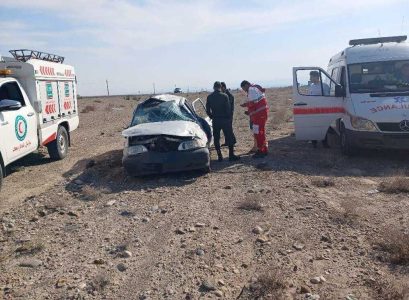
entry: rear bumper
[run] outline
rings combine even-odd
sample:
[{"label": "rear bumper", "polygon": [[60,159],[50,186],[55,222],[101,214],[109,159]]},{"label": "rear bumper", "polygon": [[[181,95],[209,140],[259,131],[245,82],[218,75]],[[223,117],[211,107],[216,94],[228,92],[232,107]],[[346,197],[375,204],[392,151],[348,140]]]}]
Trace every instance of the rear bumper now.
[{"label": "rear bumper", "polygon": [[409,149],[409,132],[405,133],[392,133],[372,132],[354,131],[350,130],[346,130],[347,135],[351,145],[357,148],[380,149]]},{"label": "rear bumper", "polygon": [[123,165],[129,175],[137,176],[175,172],[208,168],[210,165],[210,156],[208,148],[203,148],[190,151],[176,151],[163,153],[157,152],[147,152],[132,156],[124,156],[123,161]]}]

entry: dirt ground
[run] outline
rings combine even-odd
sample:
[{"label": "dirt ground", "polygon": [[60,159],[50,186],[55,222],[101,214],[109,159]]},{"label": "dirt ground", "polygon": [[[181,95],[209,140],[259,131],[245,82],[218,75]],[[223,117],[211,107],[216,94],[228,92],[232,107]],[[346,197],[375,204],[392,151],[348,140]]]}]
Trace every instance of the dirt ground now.
[{"label": "dirt ground", "polygon": [[[365,151],[352,158],[342,156],[334,140],[330,149],[294,140],[291,110],[291,88],[270,89],[267,94],[271,113],[268,123],[269,157],[256,161],[246,154],[253,142],[248,127],[248,119],[238,105],[244,94],[236,93],[235,131],[238,141],[237,151],[242,157],[242,161],[217,163],[212,152],[212,172],[208,174],[193,172],[136,178],[127,177],[121,166],[123,139],[120,132],[129,124],[133,109],[143,96],[80,99],[80,127],[73,134],[69,156],[64,161],[52,162],[43,149],[11,166],[12,173],[6,178],[0,198],[0,299],[277,299],[409,299],[409,217],[407,153],[387,151]],[[187,95],[192,100],[198,97],[206,98],[207,94]]]}]

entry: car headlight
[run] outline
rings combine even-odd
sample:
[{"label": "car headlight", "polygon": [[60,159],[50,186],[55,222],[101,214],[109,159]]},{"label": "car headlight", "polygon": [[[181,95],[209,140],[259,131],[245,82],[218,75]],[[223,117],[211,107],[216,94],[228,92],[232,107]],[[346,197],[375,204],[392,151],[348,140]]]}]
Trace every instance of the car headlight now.
[{"label": "car headlight", "polygon": [[360,117],[355,116],[351,116],[351,124],[354,129],[364,131],[377,131],[377,129],[373,122],[367,119]]},{"label": "car headlight", "polygon": [[146,152],[148,152],[148,149],[143,145],[132,145],[134,146],[129,146],[126,151],[129,156],[140,154]]},{"label": "car headlight", "polygon": [[182,142],[179,146],[178,149],[180,151],[190,150],[195,149],[202,148],[206,147],[206,143],[204,140],[197,138],[192,140]]}]

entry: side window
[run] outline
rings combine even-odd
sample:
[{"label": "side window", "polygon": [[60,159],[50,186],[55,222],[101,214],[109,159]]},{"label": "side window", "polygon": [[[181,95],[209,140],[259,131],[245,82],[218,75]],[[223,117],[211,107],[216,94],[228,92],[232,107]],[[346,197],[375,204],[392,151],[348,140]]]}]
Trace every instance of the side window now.
[{"label": "side window", "polygon": [[196,99],[196,100],[192,102],[192,105],[193,109],[198,116],[204,119],[207,117],[207,114],[205,106],[202,101],[201,99]]},{"label": "side window", "polygon": [[67,83],[64,83],[64,89],[65,97],[67,97],[67,99],[70,95],[69,83],[65,82]]},{"label": "side window", "polygon": [[47,99],[53,99],[53,92],[52,83],[48,82],[47,81],[46,86]]},{"label": "side window", "polygon": [[340,82],[339,82],[344,88],[346,91],[346,86],[347,82],[346,77],[346,68],[344,67],[342,67],[341,70]]},{"label": "side window", "polygon": [[336,93],[330,94],[330,85],[333,84],[333,80],[320,70],[318,69],[310,69],[308,70],[297,70],[296,74],[297,78],[298,91],[300,95],[311,96],[333,96]]},{"label": "side window", "polygon": [[24,99],[22,94],[20,88],[16,82],[8,82],[3,84],[0,88],[0,101],[4,99],[19,101],[22,105],[23,107],[25,104]]},{"label": "side window", "polygon": [[330,86],[330,94],[331,96],[335,96],[335,87],[337,82],[338,84],[339,80],[339,68],[337,67],[332,70],[331,77],[333,80],[328,83]]}]

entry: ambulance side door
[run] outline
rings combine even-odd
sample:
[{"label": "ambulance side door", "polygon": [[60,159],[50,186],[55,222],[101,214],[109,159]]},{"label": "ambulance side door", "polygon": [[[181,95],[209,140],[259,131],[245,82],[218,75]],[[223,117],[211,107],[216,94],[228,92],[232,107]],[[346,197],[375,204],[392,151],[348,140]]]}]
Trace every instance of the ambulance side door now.
[{"label": "ambulance side door", "polygon": [[[334,121],[342,117],[345,112],[344,104],[345,90],[342,86],[338,84],[322,69],[318,67],[295,67],[293,70],[293,97],[294,105],[293,109],[295,130],[296,140],[315,140],[320,141],[325,139],[328,129]],[[311,71],[314,77],[319,76],[319,83],[315,82],[311,77]]]},{"label": "ambulance side door", "polygon": [[1,137],[4,137],[7,160],[10,162],[14,161],[32,152],[38,148],[37,124],[36,115],[26,95],[19,85],[15,80],[3,83],[0,87],[0,100],[8,99],[17,101],[21,103],[21,108],[14,110],[4,110],[0,112]]}]

